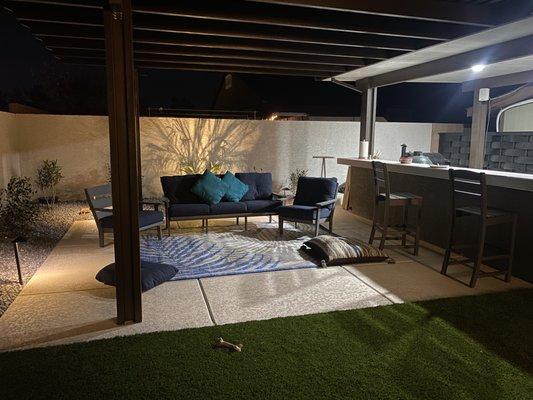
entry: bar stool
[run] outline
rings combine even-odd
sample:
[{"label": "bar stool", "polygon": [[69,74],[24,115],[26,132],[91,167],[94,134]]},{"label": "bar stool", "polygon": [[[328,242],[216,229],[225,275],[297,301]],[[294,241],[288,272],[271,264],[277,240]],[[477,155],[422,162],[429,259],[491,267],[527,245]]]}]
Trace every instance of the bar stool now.
[{"label": "bar stool", "polygon": [[[414,249],[414,255],[418,255],[419,250],[420,228],[422,197],[416,195],[411,193],[397,192],[391,192],[389,175],[386,164],[381,162],[372,161],[375,195],[372,230],[370,236],[369,243],[372,244],[374,240],[380,240],[379,248],[384,249],[386,240],[401,240],[402,247]],[[389,221],[391,209],[395,207],[403,207],[403,219],[401,224],[390,225]],[[408,224],[409,209],[415,207],[415,226],[411,228]],[[378,220],[378,213],[380,204],[383,204],[383,219],[381,223]],[[414,240],[414,245],[406,245],[406,236],[411,236]],[[389,231],[395,232],[400,236],[389,236]],[[381,237],[375,237],[376,231],[380,231]]]},{"label": "bar stool", "polygon": [[[486,179],[485,174],[471,171],[450,169],[449,174],[451,186],[451,205],[452,217],[448,243],[443,262],[441,273],[446,276],[448,265],[462,264],[473,269],[469,287],[474,288],[478,278],[505,274],[505,281],[510,282],[511,278],[517,222],[517,214],[499,209],[488,208],[487,201]],[[506,253],[488,256],[484,256],[485,250],[486,227],[507,224],[511,225],[510,249],[497,249]],[[454,233],[457,219],[472,216],[479,218],[479,235],[477,244],[469,245],[455,245],[454,240]],[[502,260],[508,259],[508,270],[499,270],[491,272],[485,272],[481,270],[482,261]],[[473,258],[468,258],[459,252],[472,247],[475,251]],[[450,257],[452,252],[459,254],[462,258],[457,260]]]}]

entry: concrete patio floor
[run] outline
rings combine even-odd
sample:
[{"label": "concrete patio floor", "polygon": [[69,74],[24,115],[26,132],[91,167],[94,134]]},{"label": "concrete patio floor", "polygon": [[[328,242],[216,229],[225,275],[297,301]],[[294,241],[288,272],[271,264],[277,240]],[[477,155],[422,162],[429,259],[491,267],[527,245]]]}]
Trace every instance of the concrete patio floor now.
[{"label": "concrete patio floor", "polygon": [[[330,311],[370,307],[408,301],[478,294],[533,286],[516,278],[509,284],[494,278],[481,279],[474,290],[460,282],[468,282],[470,270],[463,266],[450,266],[450,273],[455,279],[439,274],[442,255],[423,248],[417,258],[400,250],[389,250],[390,255],[396,260],[395,264],[384,263],[362,264],[351,266],[269,272],[169,282],[143,294],[143,323],[119,326],[114,323],[115,307],[114,289],[97,282],[94,277],[99,269],[113,261],[113,245],[98,248],[96,228],[93,221],[79,221],[74,224],[6,312],[0,319],[0,350],[7,350],[61,344],[157,331],[181,329]],[[370,226],[352,214],[339,208],[336,214],[335,233],[367,241]],[[220,220],[209,225],[231,226],[235,220]],[[193,221],[180,226],[200,225]],[[251,230],[254,219],[250,219]]]}]

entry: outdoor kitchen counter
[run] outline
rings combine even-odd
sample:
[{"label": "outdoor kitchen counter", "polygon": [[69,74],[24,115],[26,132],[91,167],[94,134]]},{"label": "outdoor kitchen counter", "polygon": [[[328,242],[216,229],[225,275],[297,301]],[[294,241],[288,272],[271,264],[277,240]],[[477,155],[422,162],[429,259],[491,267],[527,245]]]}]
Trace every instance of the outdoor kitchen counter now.
[{"label": "outdoor kitchen counter", "polygon": [[[442,248],[446,247],[451,216],[450,203],[449,169],[437,169],[424,165],[405,165],[398,162],[380,160],[388,165],[392,191],[409,192],[423,197],[421,228],[421,240]],[[533,175],[497,171],[468,169],[475,171],[484,172],[486,175],[489,206],[517,213],[518,217],[517,237],[515,251],[514,275],[533,282],[533,246],[531,245],[533,220]],[[371,161],[354,158],[337,158],[338,164],[350,166],[343,205],[357,215],[370,220],[372,216],[374,200],[374,193]],[[510,236],[505,226],[488,232],[488,241],[501,247],[506,247]],[[473,223],[458,227],[458,241],[466,243],[477,235],[477,226]]]},{"label": "outdoor kitchen counter", "polygon": [[[473,169],[469,168],[453,167],[455,169],[459,169],[468,170],[476,172],[482,172],[486,174],[487,185],[533,192],[533,174],[528,174],[499,171]],[[396,161],[380,160],[379,161],[387,164],[389,172],[409,174],[426,177],[443,179],[448,180],[449,176],[448,168],[444,169],[432,168],[427,165],[419,164],[402,164]],[[373,161],[354,158],[338,158],[337,163],[339,164],[371,169]]]}]

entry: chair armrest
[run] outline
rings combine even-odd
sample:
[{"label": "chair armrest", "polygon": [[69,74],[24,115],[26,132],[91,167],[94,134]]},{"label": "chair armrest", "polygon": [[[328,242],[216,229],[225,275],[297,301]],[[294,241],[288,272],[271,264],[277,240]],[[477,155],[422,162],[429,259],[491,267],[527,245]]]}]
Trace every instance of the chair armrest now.
[{"label": "chair armrest", "polygon": [[113,212],[113,208],[93,208],[94,211],[103,212],[108,212],[112,213]]},{"label": "chair armrest", "polygon": [[139,201],[139,204],[144,205],[148,205],[153,206],[156,211],[158,211],[160,206],[164,205],[165,204],[162,200],[158,199],[151,199],[147,200],[143,200]]},{"label": "chair armrest", "polygon": [[330,205],[335,203],[336,201],[336,199],[333,199],[329,200],[317,203],[314,205],[318,208],[323,208]]}]

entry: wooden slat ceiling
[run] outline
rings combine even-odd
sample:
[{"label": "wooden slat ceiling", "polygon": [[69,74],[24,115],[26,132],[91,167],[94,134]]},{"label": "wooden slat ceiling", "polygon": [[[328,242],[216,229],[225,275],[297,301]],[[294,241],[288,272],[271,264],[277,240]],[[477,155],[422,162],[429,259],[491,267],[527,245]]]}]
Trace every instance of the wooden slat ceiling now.
[{"label": "wooden slat ceiling", "polygon": [[[169,1],[133,0],[134,45],[136,65],[141,68],[163,68],[167,69],[328,77],[485,29],[525,16],[531,11],[528,7],[506,7],[506,1],[482,0],[451,0],[447,1],[427,0],[358,0],[191,0]],[[78,64],[103,65],[105,61],[101,0],[4,0],[3,5],[59,58],[65,62]]]}]

